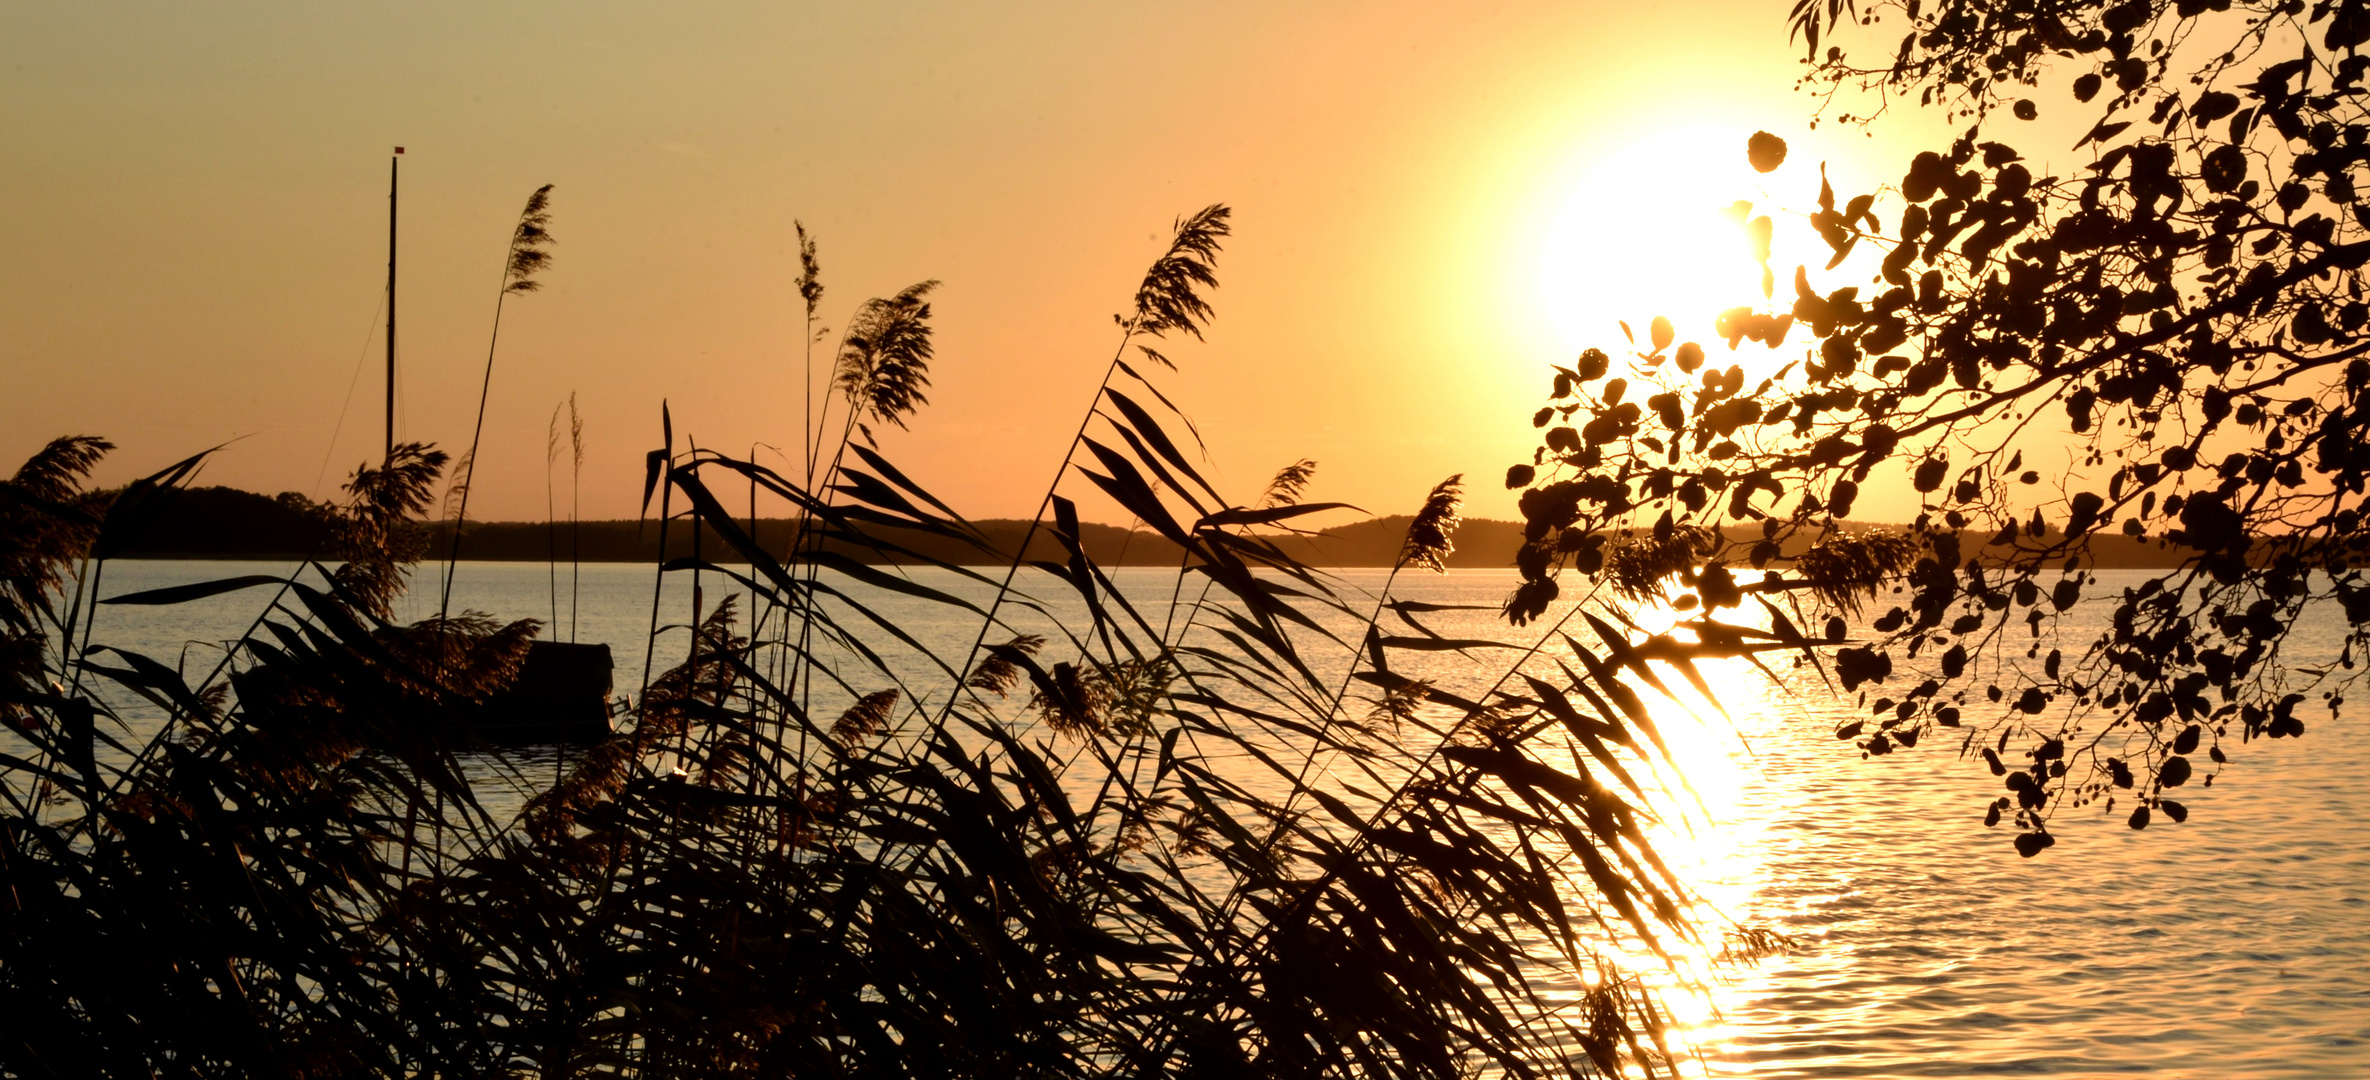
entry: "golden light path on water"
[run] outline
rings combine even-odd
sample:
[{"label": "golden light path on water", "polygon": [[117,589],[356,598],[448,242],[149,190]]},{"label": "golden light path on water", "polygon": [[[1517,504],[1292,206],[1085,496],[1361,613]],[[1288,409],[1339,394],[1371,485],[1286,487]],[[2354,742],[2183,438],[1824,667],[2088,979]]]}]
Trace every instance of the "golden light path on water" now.
[{"label": "golden light path on water", "polygon": [[[1708,697],[1672,666],[1653,664],[1664,689],[1636,686],[1669,758],[1646,755],[1648,806],[1657,819],[1648,836],[1655,851],[1693,895],[1697,938],[1670,942],[1671,964],[1641,950],[1627,950],[1623,965],[1660,989],[1673,1022],[1674,1051],[1697,1067],[1730,1049],[1731,1033],[1724,1017],[1743,1004],[1740,985],[1721,953],[1735,942],[1727,931],[1745,916],[1770,868],[1769,807],[1748,802],[1744,796],[1769,763],[1758,755],[1745,724],[1787,706],[1772,676],[1793,661],[1778,653],[1757,667],[1747,660],[1705,660],[1695,666],[1712,693]],[[1622,615],[1641,635],[1670,634],[1684,641],[1692,637],[1681,623],[1696,616],[1655,604],[1623,607]],[[1734,611],[1721,613],[1722,622],[1742,622]],[[1595,903],[1594,898],[1574,895],[1575,904]]]},{"label": "golden light path on water", "polygon": [[1696,1055],[1713,1055],[1727,1049],[1730,1033],[1723,1018],[1742,1004],[1737,983],[1718,961],[1728,921],[1741,919],[1769,868],[1768,820],[1742,799],[1749,779],[1766,764],[1753,753],[1750,736],[1735,718],[1757,716],[1777,705],[1769,678],[1740,661],[1711,661],[1702,665],[1718,696],[1717,705],[1695,694],[1682,682],[1665,681],[1679,697],[1648,700],[1677,768],[1662,770],[1664,795],[1656,804],[1661,820],[1652,840],[1662,855],[1708,910],[1699,920],[1700,938],[1679,948],[1682,979],[1668,999],[1680,1026],[1680,1037],[1694,1044]]},{"label": "golden light path on water", "polygon": [[[1734,933],[1800,913],[1768,904],[1767,885],[1785,870],[1774,861],[1782,846],[1771,834],[1777,823],[1800,811],[1799,800],[1776,781],[1777,762],[1761,744],[1781,725],[1804,720],[1803,686],[1793,655],[1774,651],[1759,659],[1701,660],[1695,666],[1710,697],[1670,664],[1648,663],[1660,687],[1622,673],[1647,709],[1659,746],[1626,762],[1645,794],[1638,802],[1653,818],[1646,840],[1683,888],[1694,938],[1658,935],[1668,956],[1658,956],[1624,928],[1591,936],[1589,918],[1575,913],[1585,959],[1576,982],[1558,987],[1555,976],[1541,975],[1559,1020],[1577,1022],[1604,973],[1587,965],[1585,953],[1599,953],[1620,977],[1641,980],[1658,994],[1671,1052],[1684,1076],[1749,1076],[1730,1067],[1740,1048],[1731,1016],[1749,1007],[1754,963]],[[1593,632],[1561,602],[1528,628],[1510,628],[1490,614],[1495,604],[1476,604],[1471,615],[1427,615],[1439,632],[1541,646],[1521,670],[1552,683],[1560,679],[1559,662],[1571,660],[1565,634],[1593,646]],[[1699,617],[1661,604],[1623,604],[1600,592],[1581,602],[1582,608],[1642,639],[1657,634],[1692,640],[1685,623]],[[1409,658],[1403,669],[1466,695],[1481,694],[1504,669],[1510,653],[1492,653],[1488,660],[1445,654]],[[1471,602],[1498,600],[1502,575],[1402,576],[1394,597]],[[1530,750],[1549,765],[1612,785],[1607,772],[1576,749],[1550,749],[1551,735],[1536,736]],[[1592,912],[1618,927],[1620,919],[1577,869],[1567,868],[1563,898],[1572,913]],[[1766,627],[1766,621],[1729,609],[1716,617],[1725,624]],[[1557,954],[1548,940],[1522,942],[1542,958]],[[1352,771],[1327,769],[1334,781],[1362,782]],[[1430,717],[1453,724],[1455,711],[1441,708]]]},{"label": "golden light path on water", "polygon": [[[1747,1077],[1763,1073],[1745,1016],[1766,1023],[1771,973],[1743,930],[1788,933],[1792,946],[1846,964],[1854,946],[1828,943],[1824,909],[1853,902],[1852,886],[1788,861],[1819,854],[1803,839],[1830,825],[1816,802],[1832,790],[1795,781],[1803,745],[1829,755],[1856,756],[1849,744],[1831,742],[1832,723],[1851,708],[1849,697],[1836,695],[1819,668],[1802,666],[1796,654],[1774,649],[1754,659],[1709,659],[1695,662],[1700,688],[1676,665],[1648,662],[1658,686],[1623,671],[1649,715],[1659,747],[1628,762],[1652,819],[1647,842],[1684,889],[1694,937],[1663,937],[1660,957],[1624,931],[1596,936],[1583,947],[1600,951],[1621,977],[1637,979],[1653,989],[1667,1025],[1668,1048],[1682,1077]],[[1691,642],[1689,623],[1703,616],[1659,604],[1629,604],[1599,592],[1581,601],[1582,608],[1640,640],[1660,634]],[[1570,658],[1564,634],[1593,646],[1591,630],[1560,603],[1527,631],[1495,624],[1499,640],[1543,643],[1523,670],[1554,683],[1557,657]],[[1600,972],[1583,967],[1577,983],[1542,995],[1572,1019],[1600,983]],[[1564,899],[1574,912],[1594,911],[1617,922],[1583,874],[1566,877]],[[1533,745],[1543,762],[1612,783],[1594,762]],[[1453,576],[1410,583],[1417,589],[1439,587],[1438,599],[1478,600],[1471,582]],[[1727,625],[1767,628],[1758,612],[1723,610],[1714,617]],[[1492,619],[1478,617],[1443,632],[1488,633]],[[1967,808],[1953,805],[1919,809],[1948,815]],[[1532,940],[1525,945],[1552,955],[1550,943]],[[1932,790],[1908,795],[1931,801]]]}]

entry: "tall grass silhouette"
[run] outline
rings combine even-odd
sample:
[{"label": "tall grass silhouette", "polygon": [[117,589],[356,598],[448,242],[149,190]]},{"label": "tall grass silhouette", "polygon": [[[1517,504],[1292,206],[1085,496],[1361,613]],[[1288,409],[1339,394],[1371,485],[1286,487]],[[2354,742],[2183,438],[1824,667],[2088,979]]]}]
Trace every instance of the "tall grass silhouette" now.
[{"label": "tall grass silhouette", "polygon": [[541,283],[535,276],[549,265],[552,257],[547,249],[556,241],[550,232],[549,198],[553,185],[545,184],[529,195],[506,250],[502,279],[489,336],[489,346],[469,448],[463,456],[447,498],[452,504],[447,516],[454,522],[445,563],[439,608],[440,616],[449,612],[455,564],[458,560],[488,402],[505,302],[513,295],[540,291]]},{"label": "tall grass silhouette", "polygon": [[568,618],[565,624],[565,640],[574,641],[581,590],[580,488],[584,457],[583,424],[577,408],[576,394],[572,391],[567,399],[555,406],[547,431],[546,464],[547,526],[547,574],[551,605],[551,620],[546,629],[555,635],[562,634],[558,602],[557,556],[559,548],[554,471],[559,461],[563,444],[560,419],[564,411],[567,418],[565,446],[569,449],[571,501],[569,520],[569,546],[571,567]]},{"label": "tall grass silhouette", "polygon": [[[1683,886],[1653,851],[1638,770],[1661,753],[1634,681],[1646,668],[1611,625],[1492,643],[1386,630],[1383,618],[1433,610],[1391,595],[1363,596],[1287,554],[1275,537],[1338,504],[1304,502],[1312,462],[1237,500],[1204,476],[1197,433],[1156,381],[1180,340],[1201,338],[1230,214],[1218,205],[1181,219],[1118,319],[1118,342],[1020,547],[999,548],[874,443],[875,425],[915,421],[932,362],[928,282],[857,307],[832,354],[831,397],[809,414],[795,475],[675,440],[666,409],[643,496],[662,522],[696,520],[692,550],[665,552],[658,574],[688,581],[689,610],[653,610],[653,652],[685,659],[647,675],[617,736],[583,751],[512,820],[479,802],[463,761],[494,761],[432,721],[498,691],[538,627],[468,615],[397,626],[389,603],[414,560],[445,457],[416,444],[354,477],[336,514],[337,562],[89,602],[110,538],[136,526],[143,499],[81,490],[105,443],[59,439],[0,486],[0,718],[10,740],[0,755],[0,1068],[13,1075],[723,1075],[1654,1076],[1676,1071],[1664,1015],[1623,958],[1665,956],[1698,933]],[[112,605],[172,604],[251,588],[273,597],[211,673],[77,640],[77,619]],[[1120,589],[1079,540],[1088,507],[1131,516],[1184,551],[1160,606]],[[1411,654],[1506,655],[1522,657],[1470,698],[1393,669]],[[1456,479],[1431,491],[1407,533],[1401,568],[1436,568],[1454,540]],[[719,493],[744,489],[802,525],[786,549],[761,547]],[[975,623],[966,649],[933,651],[881,597]],[[819,262],[800,228],[807,339],[818,338]],[[884,539],[904,529],[965,545],[965,558],[937,560]],[[892,571],[848,552],[894,556],[927,572]],[[1808,647],[1766,635],[1749,649]]]}]

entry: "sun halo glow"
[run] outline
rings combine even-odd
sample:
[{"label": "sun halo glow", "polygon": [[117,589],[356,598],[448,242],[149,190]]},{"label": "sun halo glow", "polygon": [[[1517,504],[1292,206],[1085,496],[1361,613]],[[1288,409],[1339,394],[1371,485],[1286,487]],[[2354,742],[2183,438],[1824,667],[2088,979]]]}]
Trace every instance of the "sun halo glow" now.
[{"label": "sun halo glow", "polygon": [[[1568,354],[1593,346],[1617,354],[1626,347],[1619,324],[1626,321],[1644,352],[1648,325],[1657,315],[1671,319],[1679,338],[1713,346],[1717,313],[1737,306],[1771,307],[1745,222],[1772,211],[1765,178],[1752,172],[1743,149],[1749,132],[1693,128],[1660,131],[1612,152],[1574,160],[1549,200],[1532,243],[1533,306]],[[1781,251],[1770,266],[1784,265]]]}]

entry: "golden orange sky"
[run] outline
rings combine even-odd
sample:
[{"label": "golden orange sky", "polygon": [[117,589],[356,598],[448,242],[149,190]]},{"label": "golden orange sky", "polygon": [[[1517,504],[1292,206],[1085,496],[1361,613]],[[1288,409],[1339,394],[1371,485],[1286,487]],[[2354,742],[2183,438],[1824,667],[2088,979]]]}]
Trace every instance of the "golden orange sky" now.
[{"label": "golden orange sky", "polygon": [[[1303,456],[1321,462],[1312,496],[1407,513],[1442,476],[1468,473],[1478,516],[1514,516],[1497,478],[1528,451],[1547,364],[1620,339],[1612,321],[1663,295],[1698,303],[1709,286],[1640,223],[1768,195],[1807,206],[1821,157],[1862,188],[1893,171],[1858,131],[1809,124],[1782,0],[1730,4],[1420,3],[767,4],[17,5],[0,14],[0,372],[0,460],[17,461],[53,434],[98,433],[121,446],[102,479],[117,482],[228,439],[203,481],[321,497],[377,447],[387,148],[404,144],[401,436],[465,446],[507,231],[530,190],[552,182],[557,238],[545,289],[508,307],[472,517],[541,517],[547,418],[573,390],[585,413],[585,515],[631,516],[664,397],[681,432],[728,451],[797,443],[799,326],[793,218],[819,237],[831,325],[863,298],[939,278],[931,406],[885,446],[912,473],[974,517],[1026,515],[1034,506],[1115,340],[1111,322],[1176,215],[1219,200],[1237,208],[1209,343],[1170,350],[1183,369],[1164,384],[1207,434],[1219,478],[1250,499],[1274,468]],[[1743,167],[1744,137],[1764,127],[1795,144],[1788,168],[1765,179]]]}]

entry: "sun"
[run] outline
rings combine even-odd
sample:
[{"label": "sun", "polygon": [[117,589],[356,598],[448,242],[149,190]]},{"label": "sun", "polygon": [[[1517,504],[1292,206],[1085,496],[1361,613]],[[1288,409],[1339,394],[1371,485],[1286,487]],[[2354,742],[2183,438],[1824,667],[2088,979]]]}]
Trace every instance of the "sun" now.
[{"label": "sun", "polygon": [[1753,172],[1744,150],[1750,129],[1688,127],[1660,129],[1624,142],[1600,143],[1576,157],[1562,173],[1532,239],[1532,307],[1569,351],[1595,346],[1617,353],[1624,346],[1619,323],[1626,321],[1643,345],[1648,322],[1658,316],[1670,318],[1680,338],[1712,344],[1718,312],[1739,306],[1768,307],[1762,266],[1756,259],[1750,221],[1774,213],[1782,240],[1786,215],[1771,205],[1769,178]]}]

